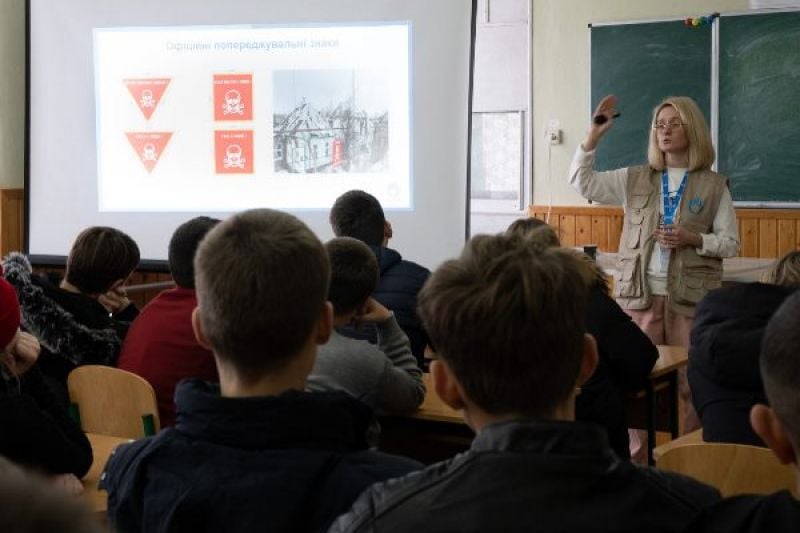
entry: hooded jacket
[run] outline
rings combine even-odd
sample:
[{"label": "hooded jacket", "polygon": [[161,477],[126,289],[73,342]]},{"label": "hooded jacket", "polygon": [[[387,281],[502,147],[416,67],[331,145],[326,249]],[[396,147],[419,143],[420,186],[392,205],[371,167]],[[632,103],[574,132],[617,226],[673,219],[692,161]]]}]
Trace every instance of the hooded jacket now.
[{"label": "hooded jacket", "polygon": [[711,291],[698,305],[690,340],[688,378],[694,405],[703,424],[703,440],[710,442],[726,442],[764,446],[763,441],[753,432],[749,420],[750,409],[757,403],[768,403],[760,371],[761,344],[768,321],[785,299],[796,290],[792,287],[760,283],[746,283]]},{"label": "hooded jacket", "polygon": [[367,434],[374,418],[370,409],[343,392],[313,393],[289,391],[277,396],[242,398],[222,398],[218,386],[197,380],[181,382],[176,391],[177,423],[155,436],[118,448],[108,462],[102,484],[108,492],[108,516],[114,529],[121,532],[214,531],[324,531],[335,517],[347,510],[360,492],[374,482],[405,474],[422,466],[413,461],[368,450]]}]

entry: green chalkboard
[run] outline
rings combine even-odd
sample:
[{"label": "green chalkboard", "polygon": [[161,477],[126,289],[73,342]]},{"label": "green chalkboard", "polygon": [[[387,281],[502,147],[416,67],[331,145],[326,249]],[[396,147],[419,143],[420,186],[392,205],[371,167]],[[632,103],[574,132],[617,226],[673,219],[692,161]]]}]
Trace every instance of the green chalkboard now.
[{"label": "green chalkboard", "polygon": [[592,110],[604,95],[615,94],[618,98],[621,115],[599,146],[595,165],[598,171],[646,163],[647,145],[653,108],[668,95],[692,96],[709,119],[711,84],[711,27],[688,28],[679,20],[671,21],[595,26],[591,27],[591,102]]},{"label": "green chalkboard", "polygon": [[718,168],[729,177],[734,200],[765,202],[800,202],[800,12],[779,13],[724,17],[720,19],[719,90],[719,141]]}]

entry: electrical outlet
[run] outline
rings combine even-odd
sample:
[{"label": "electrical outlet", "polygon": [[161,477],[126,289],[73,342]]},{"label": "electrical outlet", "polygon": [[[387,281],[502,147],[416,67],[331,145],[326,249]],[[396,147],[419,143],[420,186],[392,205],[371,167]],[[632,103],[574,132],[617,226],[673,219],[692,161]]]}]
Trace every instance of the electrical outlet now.
[{"label": "electrical outlet", "polygon": [[545,137],[552,145],[556,145],[561,144],[562,140],[562,133],[560,129],[560,121],[557,119],[550,119],[547,124],[545,133]]}]

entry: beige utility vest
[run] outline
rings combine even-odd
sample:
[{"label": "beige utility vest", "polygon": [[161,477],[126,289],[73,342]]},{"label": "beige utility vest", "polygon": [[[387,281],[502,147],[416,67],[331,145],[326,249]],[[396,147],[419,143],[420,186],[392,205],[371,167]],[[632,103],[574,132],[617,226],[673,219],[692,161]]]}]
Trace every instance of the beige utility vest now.
[{"label": "beige utility vest", "polygon": [[[613,294],[623,308],[638,310],[647,309],[651,304],[652,295],[646,277],[650,257],[657,242],[653,234],[659,222],[659,205],[661,201],[662,173],[646,166],[629,167],[626,188],[627,203],[625,207],[623,229],[620,242]],[[683,247],[672,251],[667,270],[667,305],[680,314],[693,316],[695,306],[709,290],[720,287],[722,278],[722,259],[697,255],[695,247]],[[674,223],[694,233],[710,233],[723,191],[727,185],[727,178],[710,170],[690,171]]]}]

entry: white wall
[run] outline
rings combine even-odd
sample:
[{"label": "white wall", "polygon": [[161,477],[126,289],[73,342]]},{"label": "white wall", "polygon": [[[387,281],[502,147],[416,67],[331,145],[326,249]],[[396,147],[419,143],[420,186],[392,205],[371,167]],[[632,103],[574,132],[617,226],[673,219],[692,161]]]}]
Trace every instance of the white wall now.
[{"label": "white wall", "polygon": [[0,188],[22,188],[24,179],[24,123],[25,101],[25,37],[24,0],[1,0],[0,5]]},{"label": "white wall", "polygon": [[[573,152],[581,141],[588,125],[590,89],[590,53],[588,24],[600,22],[698,16],[707,15],[714,11],[724,12],[745,10],[749,8],[748,0],[708,0],[704,2],[689,0],[673,0],[669,2],[661,0],[533,0],[533,74],[534,204],[547,204],[550,200],[550,181],[552,185],[552,201],[554,205],[583,205],[587,202],[571,189],[567,182],[567,172]],[[549,119],[559,119],[563,132],[563,144],[552,147],[551,180],[548,179],[548,144],[543,137],[544,126]]]}]

